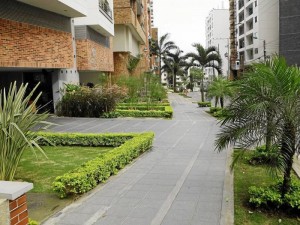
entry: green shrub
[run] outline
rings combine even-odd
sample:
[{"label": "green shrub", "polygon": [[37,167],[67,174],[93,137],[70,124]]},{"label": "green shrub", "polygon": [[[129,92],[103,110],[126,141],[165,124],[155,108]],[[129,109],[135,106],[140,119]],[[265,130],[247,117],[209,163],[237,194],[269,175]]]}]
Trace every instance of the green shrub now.
[{"label": "green shrub", "polygon": [[128,133],[123,134],[119,133],[115,133],[95,134],[71,133],[57,133],[43,132],[39,132],[35,134],[37,135],[44,138],[39,140],[39,144],[42,145],[49,145],[49,142],[54,145],[63,146],[89,146],[96,147],[107,146],[116,147],[121,145],[134,137],[134,134]]},{"label": "green shrub", "polygon": [[114,150],[85,163],[76,169],[56,178],[53,184],[53,190],[58,193],[61,198],[65,198],[69,195],[75,195],[82,194],[87,192],[93,188],[98,184],[105,181],[110,176],[114,174],[119,170],[129,163],[135,158],[144,152],[151,148],[154,136],[150,131],[149,133],[137,134],[130,134],[134,137],[115,149]]},{"label": "green shrub", "polygon": [[57,107],[57,115],[61,116],[78,117],[99,117],[105,113],[110,112],[115,110],[118,101],[126,96],[126,90],[114,85],[110,87],[102,87],[100,88],[96,87],[94,88],[82,87],[78,90],[74,88],[74,91],[65,93],[62,99],[58,102]]},{"label": "green shrub", "polygon": [[211,102],[198,102],[198,106],[201,107],[211,107]]},{"label": "green shrub", "polygon": [[280,190],[280,187],[282,187],[282,181],[268,187],[263,188],[261,187],[257,187],[253,186],[249,188],[249,192],[250,196],[249,202],[256,207],[261,207],[271,209],[281,208],[284,210],[294,210],[299,211],[300,209],[300,184],[299,180],[292,180],[291,188],[289,192],[282,198]]},{"label": "green shrub", "polygon": [[126,103],[118,103],[117,107],[118,106],[134,107],[136,106],[139,107],[145,106],[146,107],[166,106],[170,106],[170,103],[168,101],[164,101],[162,102],[142,102]]},{"label": "green shrub", "polygon": [[165,110],[165,106],[145,106],[133,105],[131,106],[117,106],[117,109],[120,110],[138,110],[142,111],[149,110],[164,111]]},{"label": "green shrub", "polygon": [[265,144],[262,146],[256,147],[254,151],[253,150],[249,160],[249,163],[253,165],[270,164],[274,164],[278,165],[279,161],[280,163],[280,157],[279,150],[276,146],[272,146],[267,152]]},{"label": "green shrub", "polygon": [[223,109],[220,107],[210,107],[210,108],[209,112],[212,113],[214,113]]},{"label": "green shrub", "polygon": [[153,117],[172,118],[173,114],[173,110],[171,106],[165,106],[165,110],[164,111],[150,110],[143,111],[141,110],[121,110],[117,109],[116,111],[121,115],[119,116],[128,117]]},{"label": "green shrub", "polygon": [[38,225],[40,224],[36,221],[29,219],[28,225]]},{"label": "green shrub", "polygon": [[115,111],[110,111],[112,112],[106,112],[102,114],[101,118],[116,118],[120,116],[120,114],[119,113]]}]

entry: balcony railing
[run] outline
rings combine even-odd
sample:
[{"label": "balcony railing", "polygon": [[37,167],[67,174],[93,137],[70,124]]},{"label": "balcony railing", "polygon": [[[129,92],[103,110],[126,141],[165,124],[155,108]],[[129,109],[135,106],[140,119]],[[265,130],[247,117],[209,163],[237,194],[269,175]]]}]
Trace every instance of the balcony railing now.
[{"label": "balcony railing", "polygon": [[99,11],[109,18],[112,22],[113,17],[112,15],[112,11],[110,7],[108,2],[104,0],[105,1],[101,0],[99,2]]}]

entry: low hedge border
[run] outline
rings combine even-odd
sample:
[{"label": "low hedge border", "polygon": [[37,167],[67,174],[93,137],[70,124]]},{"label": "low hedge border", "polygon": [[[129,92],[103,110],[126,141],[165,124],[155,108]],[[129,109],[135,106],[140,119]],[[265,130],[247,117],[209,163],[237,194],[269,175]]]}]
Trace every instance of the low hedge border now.
[{"label": "low hedge border", "polygon": [[147,111],[151,110],[160,111],[165,111],[165,106],[143,106],[136,105],[132,106],[117,106],[116,110],[137,110],[144,111],[149,110]]},{"label": "low hedge border", "polygon": [[147,103],[141,102],[143,103],[118,103],[117,107],[118,106],[127,106],[131,107],[138,106],[145,106],[149,107],[156,106],[170,106],[170,103],[168,102],[163,102],[151,103]]},{"label": "low hedge border", "polygon": [[[154,133],[150,132],[138,134],[134,133],[124,134],[83,134],[75,133],[71,134],[63,133],[45,133],[39,132],[38,135],[41,136],[58,145],[79,145],[81,140],[84,141],[83,145],[88,146],[117,146],[117,144],[121,143],[121,145],[112,151],[98,157],[83,164],[77,168],[61,176],[58,176],[53,184],[53,190],[58,193],[60,198],[64,198],[70,195],[77,195],[85,193],[91,190],[98,184],[105,181],[112,175],[117,173],[117,171],[121,169],[135,158],[152,147],[153,137],[154,139]],[[44,144],[46,143],[42,142],[40,143]]]},{"label": "low hedge border", "polygon": [[199,107],[211,107],[211,102],[199,102],[197,103]]},{"label": "low hedge border", "polygon": [[165,110],[164,111],[152,110],[123,110],[117,109],[116,111],[120,116],[125,117],[157,117],[162,118],[160,117],[167,118],[172,118],[173,116],[173,110],[171,106],[165,106]]}]

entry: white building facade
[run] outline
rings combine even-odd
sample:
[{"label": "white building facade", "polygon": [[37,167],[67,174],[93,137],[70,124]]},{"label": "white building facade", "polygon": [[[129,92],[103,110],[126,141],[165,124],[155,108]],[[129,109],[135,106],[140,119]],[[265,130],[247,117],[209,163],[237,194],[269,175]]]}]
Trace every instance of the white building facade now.
[{"label": "white building facade", "polygon": [[[229,10],[227,9],[212,9],[206,19],[206,48],[213,46],[215,46],[219,51],[219,53],[222,59],[222,71],[223,75],[226,75],[230,72],[228,71],[229,65],[228,59],[229,49]],[[206,75],[217,75],[217,71],[215,69],[215,72],[212,68],[208,68],[204,71]]]},{"label": "white building facade", "polygon": [[236,5],[236,14],[237,18],[236,22],[237,44],[237,48],[240,60],[242,66],[243,64],[247,65],[253,62],[261,60],[265,60],[272,55],[279,52],[279,1],[263,0],[237,0]]}]

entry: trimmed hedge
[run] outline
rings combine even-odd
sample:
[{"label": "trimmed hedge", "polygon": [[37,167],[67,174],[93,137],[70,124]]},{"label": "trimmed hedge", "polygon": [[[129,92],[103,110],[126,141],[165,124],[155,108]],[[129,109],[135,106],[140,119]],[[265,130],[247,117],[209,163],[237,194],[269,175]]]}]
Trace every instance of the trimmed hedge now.
[{"label": "trimmed hedge", "polygon": [[118,103],[117,107],[118,106],[127,106],[131,107],[140,106],[145,106],[149,107],[156,106],[170,106],[170,103],[168,102],[162,102],[146,103],[144,102],[140,103],[136,102],[138,103]]},{"label": "trimmed hedge", "polygon": [[127,141],[133,138],[136,134],[124,133],[126,134],[116,133],[94,134],[72,133],[56,133],[42,132],[38,132],[37,135],[43,137],[44,139],[39,139],[39,144],[44,145],[50,145],[49,143],[54,144],[52,145],[67,146],[86,146],[99,147],[104,146],[113,147],[117,147],[121,145]]},{"label": "trimmed hedge", "polygon": [[211,102],[199,102],[197,103],[199,107],[211,107]]},{"label": "trimmed hedge", "polygon": [[116,112],[119,113],[120,116],[125,117],[157,117],[172,118],[173,114],[173,110],[171,106],[165,106],[165,110],[164,111],[150,110],[141,111],[139,110],[123,110],[117,109]]},{"label": "trimmed hedge", "polygon": [[165,106],[143,106],[136,105],[132,106],[117,106],[117,108],[115,109],[120,110],[138,110],[143,111],[148,110],[163,111],[165,110]]},{"label": "trimmed hedge", "polygon": [[[83,164],[77,168],[61,176],[58,176],[53,184],[53,190],[58,193],[60,198],[64,198],[70,195],[76,195],[85,193],[94,188],[98,184],[105,181],[112,175],[117,173],[117,171],[121,169],[135,158],[152,147],[153,137],[154,139],[154,133],[150,132],[139,134],[134,133],[124,134],[83,134],[75,133],[71,134],[65,133],[49,133],[39,132],[38,135],[41,136],[58,145],[73,145],[96,146],[120,146],[109,152],[99,156]],[[41,140],[41,144],[45,144],[47,143]]]}]

